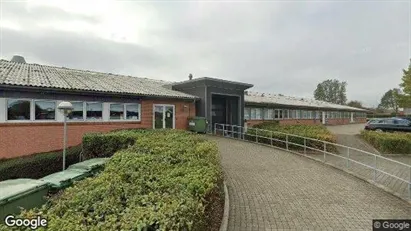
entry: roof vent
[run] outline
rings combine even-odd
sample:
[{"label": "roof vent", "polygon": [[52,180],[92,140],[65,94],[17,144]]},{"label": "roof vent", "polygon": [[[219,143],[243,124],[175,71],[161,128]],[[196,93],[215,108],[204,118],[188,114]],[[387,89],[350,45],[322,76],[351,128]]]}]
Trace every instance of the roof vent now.
[{"label": "roof vent", "polygon": [[11,62],[22,63],[26,63],[26,62],[23,56],[15,55],[14,55],[11,60]]}]

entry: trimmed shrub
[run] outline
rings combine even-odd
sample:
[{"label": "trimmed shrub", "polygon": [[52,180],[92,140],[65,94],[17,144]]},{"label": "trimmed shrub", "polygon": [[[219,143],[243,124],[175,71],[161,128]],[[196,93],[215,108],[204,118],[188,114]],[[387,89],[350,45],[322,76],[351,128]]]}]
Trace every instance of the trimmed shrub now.
[{"label": "trimmed shrub", "polygon": [[[220,189],[218,184],[222,177],[219,161],[218,150],[215,143],[204,140],[198,136],[183,131],[169,130],[159,130],[145,133],[134,132],[136,144],[127,149],[119,151],[107,162],[104,170],[94,178],[89,178],[76,183],[73,187],[67,189],[57,198],[52,199],[41,208],[23,212],[20,216],[25,218],[40,215],[48,220],[47,230],[208,230],[205,212],[210,203],[207,199]],[[4,227],[0,226],[0,230],[6,230]]]},{"label": "trimmed shrub", "polygon": [[[325,126],[321,125],[281,125],[276,122],[264,122],[259,124],[255,125],[247,131],[246,139],[255,141],[255,137],[256,129],[259,136],[263,136],[268,138],[263,138],[259,137],[258,141],[262,143],[271,144],[270,138],[272,133],[268,131],[274,131],[272,136],[274,140],[275,139],[281,140],[283,141],[273,141],[273,145],[279,147],[285,148],[286,146],[285,142],[281,142],[286,140],[286,135],[281,133],[293,134],[302,137],[288,136],[288,141],[294,143],[301,145],[304,145],[304,137],[316,139],[333,143],[336,143],[336,138]],[[323,150],[323,142],[319,141],[310,140],[306,139],[306,145],[313,148]],[[289,144],[289,149],[298,150],[302,150],[303,147],[296,145]],[[332,145],[327,145],[327,151],[332,152],[336,152],[336,147]],[[257,129],[268,130],[266,131],[262,131]]]},{"label": "trimmed shrub", "polygon": [[361,131],[361,137],[366,141],[372,145],[378,150],[383,153],[392,154],[411,154],[411,134],[403,133],[381,133],[373,131]]},{"label": "trimmed shrub", "polygon": [[[6,159],[0,162],[0,181],[11,179],[22,178],[31,178],[36,179],[41,178],[45,176],[62,170],[63,151],[61,150],[59,151],[49,152],[45,153],[41,153],[15,158],[10,159]],[[79,162],[80,158],[81,150],[81,146],[76,146],[67,149],[66,156],[66,166],[68,166]]]},{"label": "trimmed shrub", "polygon": [[110,157],[117,151],[128,147],[134,144],[136,139],[136,132],[132,130],[126,131],[118,131],[110,133],[88,133],[83,136],[83,155],[85,160],[93,158],[102,157]]}]

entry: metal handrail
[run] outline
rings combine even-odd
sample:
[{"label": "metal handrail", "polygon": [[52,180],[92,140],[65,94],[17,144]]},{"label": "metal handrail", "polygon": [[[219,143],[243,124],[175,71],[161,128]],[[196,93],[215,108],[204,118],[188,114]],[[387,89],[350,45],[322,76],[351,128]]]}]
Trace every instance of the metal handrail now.
[{"label": "metal handrail", "polygon": [[[258,138],[270,139],[271,146],[273,146],[273,141],[281,142],[286,144],[286,149],[279,147],[284,150],[294,152],[289,149],[289,144],[304,148],[304,154],[306,154],[306,150],[308,149],[321,152],[324,156],[323,162],[326,162],[326,154],[341,158],[345,160],[347,169],[350,165],[350,163],[355,163],[370,169],[373,170],[373,182],[376,183],[377,172],[378,172],[401,181],[408,184],[409,199],[411,199],[411,165],[410,165],[369,152],[355,148],[331,142],[308,137],[276,131],[269,130],[256,128],[247,128],[237,125],[226,124],[222,124],[216,123],[214,126],[214,134],[216,134],[217,130],[222,130],[224,135],[227,133],[236,134],[240,135],[241,139],[244,139],[244,135],[254,136],[257,143],[258,143]],[[377,159],[380,159],[406,167],[409,169],[409,178],[408,180],[389,173],[378,168],[377,165]],[[354,151],[372,156],[374,157],[374,166],[369,165],[350,158],[350,151]],[[347,149],[347,156],[344,156],[333,153],[327,151],[327,145],[331,145]],[[307,146],[307,140],[318,142],[323,144],[323,149],[319,149],[314,147]],[[295,137],[300,138],[304,140],[304,145],[296,143],[289,141],[289,137]],[[280,134],[285,136],[285,140],[273,138],[273,134]],[[256,130],[254,134],[247,133],[247,130]],[[269,137],[260,135],[263,132],[270,135]],[[234,131],[233,127],[234,128],[240,128],[239,131]],[[222,126],[222,129],[217,129],[217,126]],[[338,166],[335,167],[339,168]]]}]

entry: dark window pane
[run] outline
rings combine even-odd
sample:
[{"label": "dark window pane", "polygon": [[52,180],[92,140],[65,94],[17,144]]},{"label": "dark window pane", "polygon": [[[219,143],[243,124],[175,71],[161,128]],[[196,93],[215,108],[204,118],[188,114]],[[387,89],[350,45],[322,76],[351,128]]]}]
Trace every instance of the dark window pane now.
[{"label": "dark window pane", "polygon": [[83,102],[72,102],[73,109],[71,113],[68,114],[68,118],[71,120],[82,120],[84,119],[83,114]]},{"label": "dark window pane", "polygon": [[47,101],[35,101],[35,120],[55,120],[55,110],[56,106],[55,102]]},{"label": "dark window pane", "polygon": [[128,120],[140,120],[140,104],[127,104],[126,107],[126,115]]},{"label": "dark window pane", "polygon": [[7,120],[30,120],[30,101],[28,100],[23,100],[9,99],[7,103],[8,107]]},{"label": "dark window pane", "polygon": [[122,104],[110,104],[110,119],[113,120],[120,119],[124,119],[124,105]]},{"label": "dark window pane", "polygon": [[102,119],[102,103],[86,103],[86,108],[87,112],[86,115],[87,119],[95,120],[99,120]]}]

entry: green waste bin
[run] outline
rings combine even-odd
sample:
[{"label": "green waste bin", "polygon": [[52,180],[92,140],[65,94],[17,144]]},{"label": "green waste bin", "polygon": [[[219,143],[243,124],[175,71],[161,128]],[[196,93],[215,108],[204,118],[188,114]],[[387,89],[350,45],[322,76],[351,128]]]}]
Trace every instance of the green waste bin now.
[{"label": "green waste bin", "polygon": [[40,180],[49,183],[52,191],[57,191],[68,187],[72,185],[74,181],[78,181],[90,176],[92,174],[87,171],[82,169],[68,169],[63,171],[62,171],[51,174],[44,177],[38,180]]},{"label": "green waste bin", "polygon": [[31,209],[36,207],[40,207],[47,201],[46,197],[49,190],[49,185],[47,182],[31,179],[22,178],[18,179],[8,180],[0,182],[0,223],[4,223],[5,217],[11,214],[20,214],[20,207],[27,209]]},{"label": "green waste bin", "polygon": [[206,133],[207,129],[208,122],[206,118],[204,117],[192,117],[194,118],[190,118],[188,123],[189,125],[189,130],[194,132],[201,133]]},{"label": "green waste bin", "polygon": [[77,169],[82,170],[84,170],[91,173],[92,174],[94,174],[102,170],[104,165],[109,159],[110,158],[94,158],[88,160],[71,165],[68,169],[69,170]]}]

